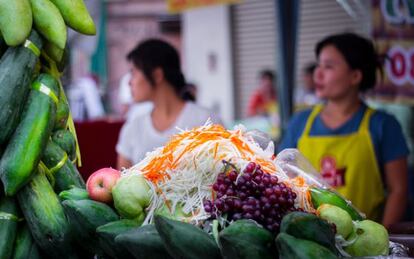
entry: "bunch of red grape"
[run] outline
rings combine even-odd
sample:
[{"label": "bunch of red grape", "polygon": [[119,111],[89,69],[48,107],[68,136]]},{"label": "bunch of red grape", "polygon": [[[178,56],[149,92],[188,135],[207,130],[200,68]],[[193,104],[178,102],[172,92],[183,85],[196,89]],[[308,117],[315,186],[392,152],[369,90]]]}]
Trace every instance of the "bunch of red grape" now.
[{"label": "bunch of red grape", "polygon": [[216,195],[215,200],[204,200],[204,208],[206,212],[211,214],[212,217],[218,217],[227,213],[227,220],[249,219],[253,219],[267,229],[273,232],[278,232],[282,217],[287,213],[295,210],[294,205],[296,194],[287,186],[283,183],[278,181],[277,176],[265,173],[261,170],[260,165],[250,161],[241,174],[234,170],[220,173],[212,187]]}]

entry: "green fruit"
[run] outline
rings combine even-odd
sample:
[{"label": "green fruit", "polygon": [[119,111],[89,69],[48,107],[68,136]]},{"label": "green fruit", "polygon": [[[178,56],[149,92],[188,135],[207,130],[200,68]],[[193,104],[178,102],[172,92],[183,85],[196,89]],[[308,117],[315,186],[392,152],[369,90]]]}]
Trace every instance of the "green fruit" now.
[{"label": "green fruit", "polygon": [[109,255],[113,258],[122,258],[124,259],[133,257],[129,253],[125,247],[120,246],[115,243],[115,239],[118,235],[129,231],[129,230],[138,228],[139,224],[135,221],[131,220],[123,219],[116,221],[110,222],[97,228],[96,232],[99,238],[99,242],[101,246],[105,253]]},{"label": "green fruit", "polygon": [[[0,62],[0,128],[0,145],[3,146],[8,141],[15,130],[20,120],[27,97],[30,90],[29,86],[32,79],[38,58],[32,50],[22,45],[16,48],[8,48],[6,52],[2,55]],[[40,50],[42,46],[42,40],[38,32],[32,31],[29,40]],[[0,13],[0,19],[4,18]],[[13,1],[4,1],[7,2],[15,2]]]},{"label": "green fruit", "polygon": [[72,161],[77,158],[76,157],[76,141],[72,133],[68,130],[65,130],[61,129],[63,130],[58,130],[54,132],[52,136],[52,140],[61,148],[66,152],[70,160]]},{"label": "green fruit", "polygon": [[337,253],[335,242],[335,235],[331,225],[327,221],[320,218],[313,214],[302,212],[296,211],[288,214],[284,216],[281,222],[280,229],[280,233],[286,233],[290,235],[300,239],[304,239],[315,242],[330,249],[332,252]]},{"label": "green fruit", "polygon": [[14,243],[16,235],[18,216],[18,205],[14,198],[5,197],[1,197],[2,193],[0,193],[0,259],[6,258],[10,258],[13,252]]},{"label": "green fruit", "polygon": [[35,259],[39,259],[41,258],[39,254],[38,248],[27,226],[28,225],[22,225],[17,232],[16,240],[15,241],[14,245],[13,256],[10,258],[17,259],[28,259],[26,258]]},{"label": "green fruit", "polygon": [[166,218],[161,216],[155,215],[154,220],[156,228],[167,251],[173,258],[190,259],[198,258],[199,259],[208,259],[221,258],[220,251],[214,239],[204,231],[197,227],[188,223],[172,220]]},{"label": "green fruit", "polygon": [[31,8],[28,0],[0,0],[0,30],[7,45],[12,46],[16,46],[23,43],[29,35],[31,30],[33,21]]},{"label": "green fruit", "polygon": [[91,200],[64,200],[62,204],[70,223],[73,236],[76,237],[75,241],[87,251],[101,255],[104,253],[99,243],[99,239],[96,230],[98,227],[119,219],[118,215],[107,205],[103,203]]},{"label": "green fruit", "polygon": [[272,233],[262,227],[252,220],[239,220],[232,223],[219,234],[219,243],[222,256],[227,259],[269,259],[275,258],[277,253]]},{"label": "green fruit", "polygon": [[316,243],[311,241],[298,238],[296,238],[288,234],[284,233],[280,233],[276,239],[276,245],[279,252],[279,258],[286,259],[334,259],[338,257],[327,248]]},{"label": "green fruit", "polygon": [[356,238],[355,242],[349,246],[345,248],[346,252],[353,256],[370,256],[389,255],[389,240],[388,233],[384,226],[380,224],[370,220],[365,220],[356,223],[356,232],[351,234],[351,236],[347,239],[350,240]]},{"label": "green fruit", "polygon": [[56,45],[58,48],[63,49],[65,48],[67,39],[67,31],[65,23],[58,9],[51,1],[47,0],[30,0],[33,16],[35,26],[40,33],[49,41]]},{"label": "green fruit", "polygon": [[181,204],[177,204],[175,208],[175,211],[170,211],[169,207],[164,203],[161,208],[157,209],[155,214],[160,215],[166,217],[170,219],[177,220],[182,220],[189,216],[191,216],[191,214],[185,214],[183,211],[183,207]]},{"label": "green fruit", "polygon": [[55,4],[59,10],[64,19],[66,24],[73,29],[83,34],[90,35],[96,35],[96,30],[94,22],[91,17],[83,0],[50,0]]},{"label": "green fruit", "polygon": [[351,203],[351,202],[345,199],[339,194],[333,191],[325,189],[323,189],[315,187],[310,187],[312,188],[309,188],[313,205],[314,205],[314,208],[318,208],[320,205],[325,204],[329,204],[337,206],[347,211],[353,220],[363,220],[364,218],[357,208],[354,207]]},{"label": "green fruit", "polygon": [[337,233],[341,235],[342,235],[342,237],[346,239],[353,230],[353,225],[351,216],[344,210],[336,206],[328,204],[322,204],[322,205],[318,207],[317,212],[318,213],[320,218],[324,219],[330,223],[331,223],[335,224]]},{"label": "green fruit", "polygon": [[59,193],[59,197],[62,201],[65,200],[80,200],[89,199],[89,196],[87,190],[83,188],[75,187],[77,186],[72,186],[70,189],[63,191]]},{"label": "green fruit", "polygon": [[77,169],[69,159],[65,158],[66,154],[53,140],[49,140],[46,147],[43,151],[43,155],[42,160],[48,168],[53,170],[54,177],[56,182],[54,188],[58,193],[62,191],[67,190],[74,186],[81,188],[85,188],[85,184],[83,179]]},{"label": "green fruit", "polygon": [[60,89],[56,80],[50,74],[40,74],[32,84],[32,88],[40,87],[49,88],[50,96],[39,90],[32,89],[30,93],[21,117],[19,124],[11,138],[0,162],[0,172],[6,195],[12,196],[30,181],[38,165],[51,133],[55,119],[56,111],[56,104],[52,96],[56,98],[59,94]]},{"label": "green fruit", "polygon": [[118,246],[125,248],[132,254],[134,258],[143,259],[170,259],[172,258],[168,253],[164,246],[163,242],[154,225],[151,224],[139,227],[120,234],[116,236],[115,241]]},{"label": "green fruit", "polygon": [[30,182],[23,187],[17,194],[18,201],[22,212],[23,212],[26,223],[29,228],[34,240],[41,249],[45,251],[53,258],[68,258],[74,252],[69,243],[71,239],[70,232],[70,226],[58,197],[51,186],[42,170],[35,170],[35,173]]},{"label": "green fruit", "polygon": [[115,209],[119,212],[121,216],[127,219],[135,219],[140,220],[145,213],[144,210],[150,203],[151,197],[151,190],[147,183],[145,179],[142,175],[134,174],[123,176],[117,181],[115,186],[113,187],[112,192],[114,203]]},{"label": "green fruit", "polygon": [[48,56],[54,60],[57,63],[61,61],[63,57],[64,49],[62,49],[57,46],[49,41],[47,41],[45,45],[44,49]]},{"label": "green fruit", "polygon": [[66,129],[67,125],[68,117],[69,119],[70,108],[66,97],[64,91],[61,91],[59,97],[59,101],[57,105],[57,108],[55,121],[54,130],[65,129]]}]

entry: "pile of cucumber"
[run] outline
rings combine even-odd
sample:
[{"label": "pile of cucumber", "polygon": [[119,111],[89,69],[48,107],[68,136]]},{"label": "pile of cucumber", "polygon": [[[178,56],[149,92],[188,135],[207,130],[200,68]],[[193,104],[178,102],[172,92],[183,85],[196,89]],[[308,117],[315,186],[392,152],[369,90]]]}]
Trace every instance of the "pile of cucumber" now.
[{"label": "pile of cucumber", "polygon": [[0,258],[79,258],[73,245],[72,229],[58,194],[74,187],[85,189],[85,184],[74,163],[78,157],[76,136],[70,115],[69,106],[60,79],[67,38],[67,26],[81,33],[90,35],[95,34],[95,25],[87,10],[83,0],[0,0],[0,180]]},{"label": "pile of cucumber", "polygon": [[329,223],[313,214],[298,211],[287,214],[282,221],[280,233],[276,235],[252,220],[243,219],[232,222],[224,228],[206,232],[201,228],[192,224],[171,219],[158,215],[154,216],[154,224],[139,226],[136,221],[119,218],[110,207],[102,203],[82,198],[78,199],[73,195],[62,202],[73,230],[73,234],[77,236],[75,243],[78,251],[82,251],[83,258],[90,258],[94,255],[98,258],[105,258],[168,259],[172,258],[195,259],[270,259],[282,258],[286,259],[295,258],[312,259],[341,257],[335,246],[335,231]]}]

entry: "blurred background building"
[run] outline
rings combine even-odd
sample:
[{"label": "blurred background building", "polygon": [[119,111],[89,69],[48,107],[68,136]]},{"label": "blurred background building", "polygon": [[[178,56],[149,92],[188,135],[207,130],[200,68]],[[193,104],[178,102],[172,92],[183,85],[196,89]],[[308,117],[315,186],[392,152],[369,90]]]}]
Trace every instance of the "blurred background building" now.
[{"label": "blurred background building", "polygon": [[[273,117],[269,120],[257,119],[247,119],[247,108],[249,100],[258,83],[257,73],[265,68],[276,71],[278,88],[294,94],[304,84],[302,74],[303,68],[308,64],[315,61],[314,49],[315,43],[325,36],[346,31],[356,32],[374,39],[378,47],[385,53],[392,49],[391,57],[394,61],[385,66],[385,79],[375,92],[370,94],[370,103],[374,106],[387,109],[399,117],[411,147],[413,119],[412,106],[414,102],[413,46],[414,32],[412,25],[414,21],[414,4],[412,0],[303,0],[299,1],[257,0],[206,0],[85,0],[93,16],[98,27],[98,34],[93,37],[69,33],[70,63],[66,72],[66,86],[70,87],[76,80],[93,74],[97,76],[99,90],[106,114],[112,118],[121,114],[121,105],[118,97],[121,78],[130,70],[125,56],[139,41],[151,37],[163,38],[170,42],[180,51],[184,70],[187,80],[197,86],[197,102],[220,113],[226,125],[230,127],[239,122],[243,122],[250,127],[272,132],[272,127],[278,127],[278,119]],[[293,85],[288,84],[279,78],[284,70],[280,67],[282,54],[279,48],[281,34],[280,19],[277,10],[283,4],[297,2],[297,17],[296,40],[291,42],[295,51],[293,57],[294,64]],[[277,93],[283,102],[288,97],[294,100],[293,96]],[[286,26],[295,26],[286,22]],[[287,103],[280,103],[285,108]]]},{"label": "blurred background building", "polygon": [[[232,5],[219,3],[224,1],[208,1],[218,3],[185,10],[175,13],[169,12],[166,0],[110,0],[106,1],[86,0],[99,28],[98,35],[93,37],[77,35],[70,39],[71,57],[71,78],[75,79],[93,73],[100,77],[100,90],[108,114],[119,114],[120,108],[117,97],[121,78],[129,69],[125,56],[139,41],[151,37],[159,37],[167,40],[180,50],[187,79],[198,87],[198,102],[220,112],[225,122],[230,124],[236,119],[246,118],[248,100],[257,85],[257,74],[260,70],[267,69],[279,70],[276,63],[278,42],[277,23],[274,0],[244,0]],[[319,0],[302,0],[300,4],[298,30],[296,62],[296,85],[301,87],[301,71],[304,66],[315,59],[313,49],[316,42],[328,34],[345,31],[353,31],[367,35],[371,34],[371,1],[346,1],[348,4],[340,4],[345,1]]]}]

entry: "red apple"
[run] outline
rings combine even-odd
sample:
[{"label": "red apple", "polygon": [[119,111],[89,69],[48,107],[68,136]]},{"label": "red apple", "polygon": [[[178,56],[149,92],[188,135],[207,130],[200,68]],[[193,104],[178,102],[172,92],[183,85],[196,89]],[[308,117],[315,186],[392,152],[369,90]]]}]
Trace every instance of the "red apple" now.
[{"label": "red apple", "polygon": [[87,181],[86,186],[90,199],[106,203],[112,203],[113,200],[112,195],[112,189],[121,175],[120,171],[116,170],[112,168],[103,168],[96,171],[90,175]]}]

